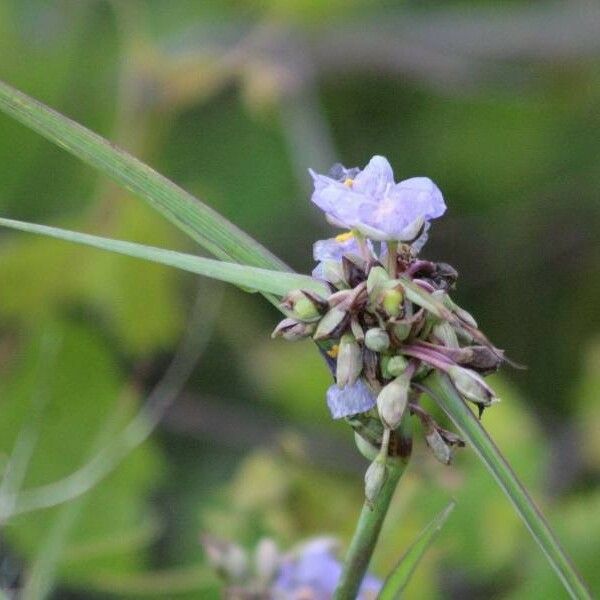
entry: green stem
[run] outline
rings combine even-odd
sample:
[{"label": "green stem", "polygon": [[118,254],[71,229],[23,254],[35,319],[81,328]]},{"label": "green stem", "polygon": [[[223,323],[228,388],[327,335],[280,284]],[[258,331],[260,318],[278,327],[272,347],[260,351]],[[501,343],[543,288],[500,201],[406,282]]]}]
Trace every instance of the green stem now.
[{"label": "green stem", "polygon": [[387,253],[388,271],[391,278],[394,279],[397,277],[397,270],[398,248],[398,242],[390,241],[386,243],[387,245]]},{"label": "green stem", "polygon": [[401,477],[406,467],[406,462],[387,461],[388,477],[371,508],[365,501],[350,547],[347,554],[339,584],[333,596],[333,600],[355,600],[362,581],[369,564],[394,492]]}]

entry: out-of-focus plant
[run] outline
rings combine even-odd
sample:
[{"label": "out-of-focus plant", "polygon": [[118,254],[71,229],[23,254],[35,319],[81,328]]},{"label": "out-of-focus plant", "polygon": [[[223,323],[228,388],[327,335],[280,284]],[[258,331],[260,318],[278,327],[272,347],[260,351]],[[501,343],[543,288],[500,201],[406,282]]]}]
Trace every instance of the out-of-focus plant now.
[{"label": "out-of-focus plant", "polygon": [[[389,162],[376,156],[364,170],[337,167],[328,177],[314,174],[315,190],[312,200],[323,210],[332,224],[349,229],[348,233],[315,245],[315,257],[320,264],[311,277],[290,272],[284,263],[243,232],[159,174],[106,141],[5,84],[0,84],[0,108],[136,193],[215,256],[216,260],[34,224],[1,218],[3,226],[72,241],[168,265],[238,285],[247,290],[261,292],[287,315],[274,332],[289,340],[312,337],[336,379],[326,396],[333,418],[344,418],[354,428],[358,449],[372,461],[365,477],[365,503],[345,560],[335,578],[335,599],[357,598],[392,497],[412,452],[412,421],[421,423],[429,447],[441,462],[449,464],[454,446],[462,446],[467,440],[513,504],[572,598],[589,598],[588,592],[529,496],[464,400],[474,403],[480,412],[498,399],[481,376],[496,370],[506,358],[479,330],[473,317],[453,302],[449,295],[457,276],[450,265],[420,260],[417,255],[427,238],[430,220],[441,216],[446,208],[440,191],[428,178],[414,178],[395,184]],[[432,525],[389,576],[381,597],[397,596],[437,526]],[[418,401],[423,391],[433,398],[460,431],[462,438],[440,427]],[[272,580],[281,584],[282,570]],[[332,558],[330,576],[337,562]]]}]

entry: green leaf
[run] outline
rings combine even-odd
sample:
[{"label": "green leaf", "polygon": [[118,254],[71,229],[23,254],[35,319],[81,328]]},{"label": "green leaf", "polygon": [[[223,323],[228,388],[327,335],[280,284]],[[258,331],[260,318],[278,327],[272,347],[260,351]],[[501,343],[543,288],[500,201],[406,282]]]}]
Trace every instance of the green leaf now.
[{"label": "green leaf", "polygon": [[329,295],[329,290],[325,285],[308,276],[293,273],[276,271],[210,259],[130,242],[115,240],[53,227],[0,218],[0,226],[16,229],[27,232],[45,235],[159,263],[215,279],[242,286],[250,289],[282,296],[294,289],[301,289],[312,291],[325,297]]},{"label": "green leaf", "polygon": [[207,206],[160,174],[103,138],[48,107],[0,81],[0,109],[103,173],[148,202],[168,219],[217,257],[242,263],[279,270],[290,270],[285,264],[248,235]]},{"label": "green leaf", "polygon": [[591,599],[590,594],[581,578],[559,544],[553,532],[523,486],[481,424],[446,377],[435,372],[426,379],[422,387],[438,404],[454,423],[464,437],[471,445],[480,459],[512,503],[515,509],[546,556],[548,561],[559,577],[570,596],[576,599]]},{"label": "green leaf", "polygon": [[416,541],[410,546],[386,580],[377,600],[395,600],[399,598],[401,593],[408,583],[413,573],[427,550],[435,540],[455,507],[456,503],[452,500],[427,526],[419,535]]}]

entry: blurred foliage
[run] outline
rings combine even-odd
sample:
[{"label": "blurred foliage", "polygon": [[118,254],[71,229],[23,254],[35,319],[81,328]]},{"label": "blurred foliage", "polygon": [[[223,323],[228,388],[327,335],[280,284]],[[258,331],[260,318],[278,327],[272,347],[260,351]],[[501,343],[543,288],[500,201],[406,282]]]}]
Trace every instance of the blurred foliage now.
[{"label": "blurred foliage", "polygon": [[[160,0],[69,1],[0,0],[0,77],[117,142],[212,205],[301,271],[311,269],[310,244],[332,232],[309,203],[307,167],[326,169],[330,160],[363,165],[374,152],[388,155],[400,178],[427,173],[443,188],[450,212],[434,229],[425,255],[452,263],[462,272],[456,298],[478,317],[484,332],[530,369],[495,378],[504,402],[486,413],[483,421],[542,507],[594,591],[600,594],[600,578],[594,563],[600,551],[600,496],[598,296],[599,161],[600,48],[582,24],[597,17],[591,6],[563,9],[552,3],[417,3],[305,0],[291,2]],[[183,399],[170,410],[160,432],[82,499],[57,551],[57,597],[217,597],[216,587],[204,571],[197,537],[204,528],[252,546],[259,536],[269,533],[285,548],[310,535],[326,532],[348,541],[361,501],[363,463],[353,448],[348,428],[330,421],[323,399],[330,376],[310,344],[294,346],[268,340],[277,314],[259,298],[228,291],[213,336]],[[47,240],[0,232],[0,474],[20,433],[39,418],[39,437],[23,483],[26,490],[70,474],[135,413],[145,392],[160,378],[185,326],[193,279],[161,267]],[[437,465],[419,441],[376,557],[374,571],[383,576],[428,521],[454,496],[458,503],[444,531],[415,574],[406,598],[560,598],[560,585],[493,482],[469,451],[462,451],[451,469]],[[141,203],[12,120],[0,116],[0,211],[3,216],[28,219],[191,252],[190,243]],[[0,560],[2,585],[23,583],[66,508],[60,507],[11,518],[3,527]],[[58,355],[47,371],[47,400],[37,417],[31,399],[39,379],[42,338],[54,337]]]}]

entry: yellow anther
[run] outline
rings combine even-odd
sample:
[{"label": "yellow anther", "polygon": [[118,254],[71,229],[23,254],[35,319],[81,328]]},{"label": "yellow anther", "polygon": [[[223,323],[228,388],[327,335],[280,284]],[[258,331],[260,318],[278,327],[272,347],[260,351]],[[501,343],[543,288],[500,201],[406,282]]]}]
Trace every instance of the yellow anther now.
[{"label": "yellow anther", "polygon": [[336,242],[341,243],[345,242],[353,238],[354,236],[353,231],[349,231],[344,233],[340,234],[335,237]]},{"label": "yellow anther", "polygon": [[346,178],[342,184],[348,187],[352,187],[353,183],[354,183],[354,179],[350,178]]},{"label": "yellow anther", "polygon": [[336,344],[331,349],[327,351],[327,354],[332,358],[337,358],[339,351],[339,346],[340,345]]}]

